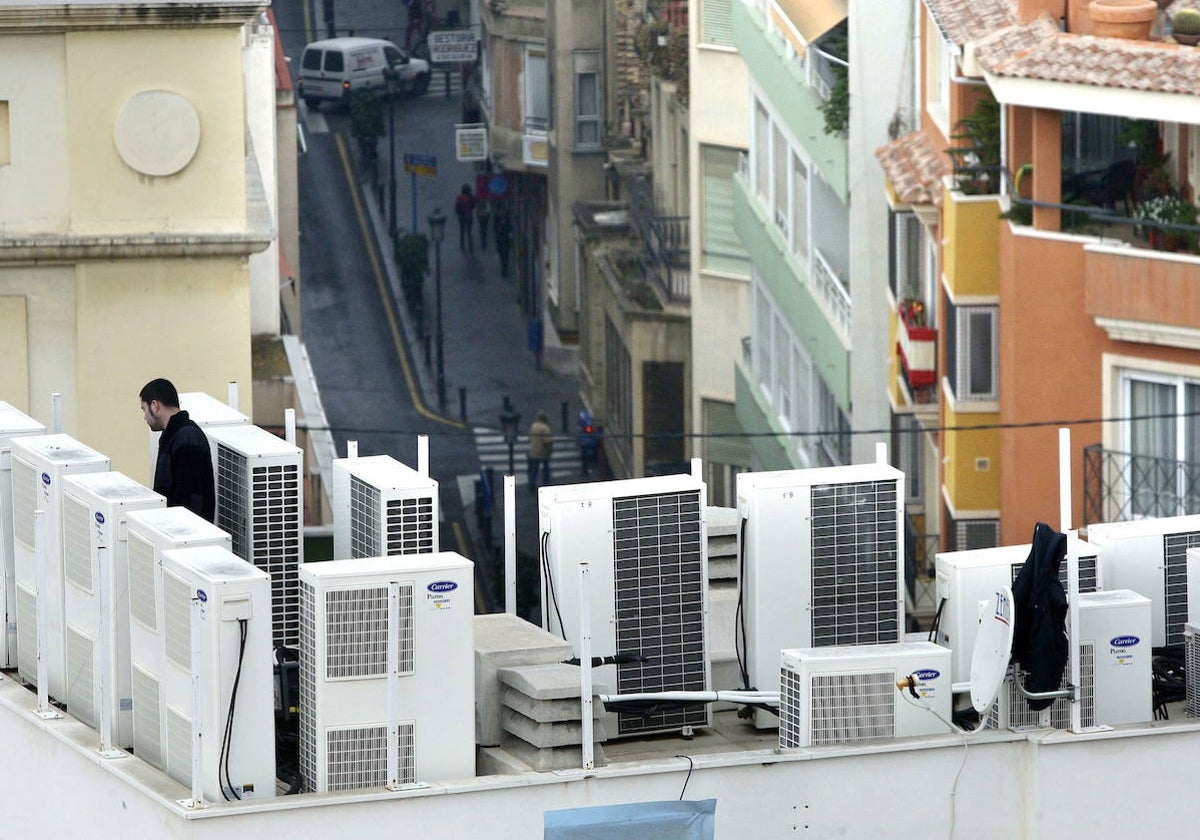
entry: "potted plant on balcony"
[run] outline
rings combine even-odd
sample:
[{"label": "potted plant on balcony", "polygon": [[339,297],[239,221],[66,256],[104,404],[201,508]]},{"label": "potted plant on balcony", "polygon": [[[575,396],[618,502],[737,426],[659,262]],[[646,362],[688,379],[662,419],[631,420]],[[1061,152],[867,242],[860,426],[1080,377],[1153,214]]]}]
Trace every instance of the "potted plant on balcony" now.
[{"label": "potted plant on balcony", "polygon": [[928,326],[926,304],[915,296],[902,299],[898,305],[900,324],[897,346],[898,355],[904,375],[910,386],[914,388],[924,388],[932,386],[936,380],[936,330]]},{"label": "potted plant on balcony", "polygon": [[1172,36],[1177,43],[1185,45],[1193,46],[1200,42],[1200,10],[1192,8],[1184,8],[1175,12],[1171,19],[1172,27]]},{"label": "potted plant on balcony", "polygon": [[[1139,204],[1135,212],[1135,218],[1163,224],[1196,225],[1199,208],[1190,202],[1175,194],[1165,194],[1147,200]],[[1146,226],[1145,231],[1152,247],[1162,251],[1191,250],[1196,245],[1196,232]]]}]

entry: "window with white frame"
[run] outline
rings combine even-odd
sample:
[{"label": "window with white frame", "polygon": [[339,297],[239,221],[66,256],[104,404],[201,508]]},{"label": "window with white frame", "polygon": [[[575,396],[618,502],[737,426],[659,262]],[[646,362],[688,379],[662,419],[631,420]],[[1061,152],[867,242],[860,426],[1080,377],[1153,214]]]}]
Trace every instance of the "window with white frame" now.
[{"label": "window with white frame", "polygon": [[544,50],[526,49],[524,67],[524,122],[526,130],[547,130],[549,125],[549,107],[547,62]]},{"label": "window with white frame", "polygon": [[924,468],[925,434],[913,414],[896,414],[894,417],[893,450],[896,454],[897,467],[905,473],[905,495],[907,503],[919,503],[923,500],[924,490]]},{"label": "window with white frame", "polygon": [[793,152],[791,156],[792,164],[791,172],[792,190],[792,247],[794,252],[804,260],[808,256],[808,220],[809,214],[808,169],[801,157]]},{"label": "window with white frame", "polygon": [[769,394],[772,381],[772,325],[773,317],[770,299],[763,293],[761,286],[756,283],[754,335],[753,342],[754,346],[752,357],[760,386]]},{"label": "window with white frame", "polygon": [[776,313],[773,334],[774,341],[773,366],[776,375],[775,400],[775,407],[777,415],[784,426],[790,428],[792,409],[792,374],[791,365],[792,353],[790,336],[780,315]]},{"label": "window with white frame", "polygon": [[602,149],[601,53],[597,51],[580,51],[573,53],[575,106],[575,121],[574,150],[579,151],[598,151]]},{"label": "window with white frame", "polygon": [[921,224],[914,213],[893,211],[889,215],[892,245],[890,255],[893,294],[898,302],[912,298],[921,299],[923,282],[922,271],[922,243]]},{"label": "window with white frame", "polygon": [[701,202],[701,248],[702,268],[741,275],[749,274],[749,255],[734,228],[733,217],[733,176],[738,166],[739,149],[701,144],[700,152],[702,197]]},{"label": "window with white frame", "polygon": [[753,159],[755,192],[758,197],[765,205],[769,205],[770,197],[770,121],[768,113],[762,103],[756,100],[755,105],[754,142],[754,154]]},{"label": "window with white frame", "polygon": [[829,387],[819,373],[814,377],[816,386],[819,432],[820,432],[818,454],[822,464],[832,466],[850,463],[850,424]]},{"label": "window with white frame", "polygon": [[785,136],[778,125],[773,127],[772,138],[772,173],[773,200],[771,204],[775,223],[784,233],[785,238],[788,234],[788,220],[789,216],[788,195],[788,163],[789,149]]},{"label": "window with white frame", "polygon": [[971,305],[959,306],[948,304],[947,323],[947,372],[956,399],[960,401],[994,401],[998,399],[998,380],[997,307],[993,305]]},{"label": "window with white frame", "polygon": [[925,104],[927,112],[944,134],[949,134],[949,116],[950,82],[953,75],[953,55],[951,47],[944,39],[939,27],[931,17],[927,17],[927,36],[925,40]]},{"label": "window with white frame", "polygon": [[793,410],[791,427],[795,430],[809,430],[813,429],[812,406],[814,402],[812,398],[812,380],[813,372],[810,358],[805,350],[798,344],[794,344],[792,348],[792,364],[794,387]]},{"label": "window with white frame", "polygon": [[701,43],[706,44],[729,47],[733,47],[732,30],[732,0],[702,0],[701,7],[701,24],[700,31]]},{"label": "window with white frame", "polygon": [[1200,379],[1136,371],[1124,371],[1121,375],[1121,414],[1131,419],[1124,425],[1124,447],[1128,455],[1128,483],[1133,514],[1138,517],[1174,516],[1200,512],[1200,414]]}]

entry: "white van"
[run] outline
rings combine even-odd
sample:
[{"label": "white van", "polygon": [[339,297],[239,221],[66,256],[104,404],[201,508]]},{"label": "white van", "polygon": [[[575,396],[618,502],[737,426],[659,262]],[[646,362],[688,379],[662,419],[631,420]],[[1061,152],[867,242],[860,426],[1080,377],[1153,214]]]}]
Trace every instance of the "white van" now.
[{"label": "white van", "polygon": [[302,56],[298,85],[300,94],[308,107],[316,108],[323,100],[347,104],[351,93],[360,90],[385,90],[387,86],[385,73],[388,67],[395,69],[400,92],[419,95],[428,89],[431,74],[428,62],[411,56],[390,41],[361,37],[341,37],[312,42],[306,46]]}]

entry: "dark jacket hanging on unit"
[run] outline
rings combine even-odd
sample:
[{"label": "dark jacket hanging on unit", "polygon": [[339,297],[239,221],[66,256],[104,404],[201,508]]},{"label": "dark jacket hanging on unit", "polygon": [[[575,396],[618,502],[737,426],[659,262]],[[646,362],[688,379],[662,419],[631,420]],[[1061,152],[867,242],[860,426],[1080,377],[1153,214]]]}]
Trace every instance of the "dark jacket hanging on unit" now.
[{"label": "dark jacket hanging on unit", "polygon": [[[1069,651],[1065,623],[1068,606],[1066,594],[1059,579],[1059,570],[1066,553],[1067,536],[1044,523],[1036,523],[1031,550],[1013,585],[1014,609],[1014,633],[1012,658],[1025,673],[1024,687],[1033,693],[1060,689],[1064,667],[1068,661]],[[1045,709],[1053,703],[1053,699],[1027,699],[1029,708],[1035,711]]]}]

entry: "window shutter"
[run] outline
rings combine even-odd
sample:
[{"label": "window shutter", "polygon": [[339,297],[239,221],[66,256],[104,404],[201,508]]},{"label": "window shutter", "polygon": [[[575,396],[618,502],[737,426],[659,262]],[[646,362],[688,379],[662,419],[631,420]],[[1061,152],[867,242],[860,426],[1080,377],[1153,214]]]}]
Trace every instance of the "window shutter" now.
[{"label": "window shutter", "polygon": [[703,0],[702,11],[702,27],[701,38],[703,43],[724,46],[733,46],[732,31],[732,0]]}]

